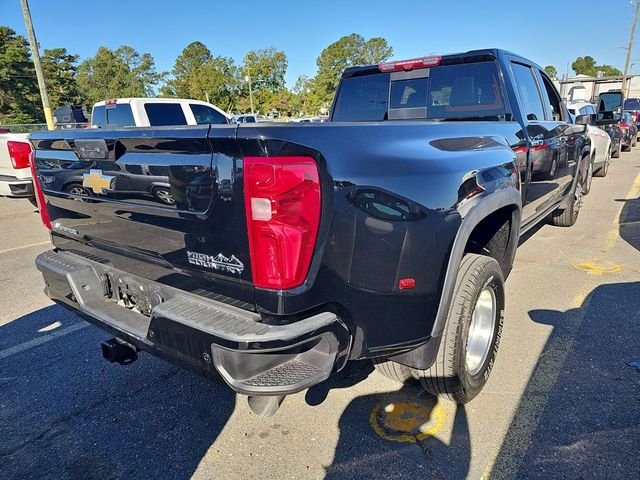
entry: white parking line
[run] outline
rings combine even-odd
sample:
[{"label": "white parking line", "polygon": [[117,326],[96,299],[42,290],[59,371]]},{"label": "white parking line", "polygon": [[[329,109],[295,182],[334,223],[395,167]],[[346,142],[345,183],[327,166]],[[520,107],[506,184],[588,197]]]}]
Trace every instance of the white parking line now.
[{"label": "white parking line", "polygon": [[69,326],[60,330],[52,332],[46,335],[41,336],[28,341],[0,351],[0,361],[6,358],[43,344],[55,339],[74,332],[89,326],[89,324],[85,322],[81,322]]},{"label": "white parking line", "polygon": [[38,246],[46,245],[52,243],[49,241],[43,241],[45,242],[40,242],[11,248],[2,250],[0,250],[0,254],[7,253],[19,250],[33,247]]}]

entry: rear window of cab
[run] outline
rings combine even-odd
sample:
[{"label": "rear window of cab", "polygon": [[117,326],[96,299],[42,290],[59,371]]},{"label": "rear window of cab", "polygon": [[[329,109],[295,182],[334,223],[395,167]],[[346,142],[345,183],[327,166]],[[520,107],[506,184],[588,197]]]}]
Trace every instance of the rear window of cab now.
[{"label": "rear window of cab", "polygon": [[506,109],[502,97],[497,68],[494,61],[440,66],[403,72],[383,73],[358,76],[343,79],[336,99],[332,121],[376,121],[410,119],[428,119],[491,118],[506,114]]}]

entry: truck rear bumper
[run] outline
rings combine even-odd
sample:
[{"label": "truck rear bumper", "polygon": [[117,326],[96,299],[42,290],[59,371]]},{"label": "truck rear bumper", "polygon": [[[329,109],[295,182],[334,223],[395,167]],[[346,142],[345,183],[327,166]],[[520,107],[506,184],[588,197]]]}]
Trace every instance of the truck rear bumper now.
[{"label": "truck rear bumper", "polygon": [[25,197],[30,197],[34,195],[33,185],[31,179],[19,179],[15,177],[0,175],[0,196]]},{"label": "truck rear bumper", "polygon": [[349,331],[333,312],[322,312],[286,325],[267,325],[258,313],[243,310],[217,301],[187,293],[113,268],[106,264],[65,252],[50,250],[38,256],[35,263],[44,276],[47,295],[56,302],[75,311],[88,321],[142,350],[148,351],[177,364],[189,367],[207,376],[218,373],[234,391],[249,395],[286,395],[306,389],[326,379],[333,371],[341,369],[346,362],[351,342]]}]

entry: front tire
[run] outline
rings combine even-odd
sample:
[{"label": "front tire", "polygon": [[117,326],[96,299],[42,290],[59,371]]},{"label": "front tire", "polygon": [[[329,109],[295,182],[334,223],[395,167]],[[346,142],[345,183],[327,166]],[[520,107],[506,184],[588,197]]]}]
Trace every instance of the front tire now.
[{"label": "front tire", "polygon": [[593,163],[594,159],[592,158],[589,163],[589,166],[587,172],[587,177],[585,180],[583,187],[582,194],[584,195],[588,195],[591,189],[593,177],[594,175],[594,170]]},{"label": "front tire", "polygon": [[552,222],[554,226],[571,227],[576,223],[583,199],[583,183],[582,174],[578,173],[579,176],[576,182],[576,184],[572,191],[572,201],[568,207],[563,209],[556,209],[552,214]]},{"label": "front tire", "polygon": [[505,302],[504,280],[502,271],[497,261],[490,257],[474,254],[467,254],[463,259],[458,274],[452,302],[436,359],[432,367],[426,370],[413,370],[414,375],[418,377],[426,390],[435,395],[443,397],[460,404],[468,403],[481,391],[488,379],[494,364],[501,337]]},{"label": "front tire", "polygon": [[599,177],[605,177],[607,176],[610,163],[611,159],[611,148],[610,146],[603,166],[597,170],[594,174],[594,176]]},{"label": "front tire", "polygon": [[621,149],[621,141],[618,145],[617,149],[616,149],[615,153],[612,154],[612,158],[618,158],[620,157]]}]

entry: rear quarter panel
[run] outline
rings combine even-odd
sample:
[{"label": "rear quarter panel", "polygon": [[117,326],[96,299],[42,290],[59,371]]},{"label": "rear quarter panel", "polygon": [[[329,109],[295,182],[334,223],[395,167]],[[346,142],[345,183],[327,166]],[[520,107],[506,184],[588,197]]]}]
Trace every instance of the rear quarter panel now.
[{"label": "rear quarter panel", "polygon": [[[517,169],[512,148],[521,142],[521,128],[516,122],[481,122],[443,123],[415,122],[300,124],[296,125],[256,125],[239,127],[237,137],[243,156],[267,156],[309,155],[317,160],[321,176],[323,199],[323,217],[310,274],[304,286],[292,291],[276,292],[256,289],[256,306],[264,313],[278,315],[295,315],[306,310],[333,308],[357,335],[352,356],[365,356],[386,349],[418,344],[429,336],[437,311],[450,249],[466,212],[482,197],[498,189],[518,188]],[[486,191],[474,198],[465,198],[478,177]],[[405,278],[415,278],[416,289],[399,290],[398,281]]]}]

